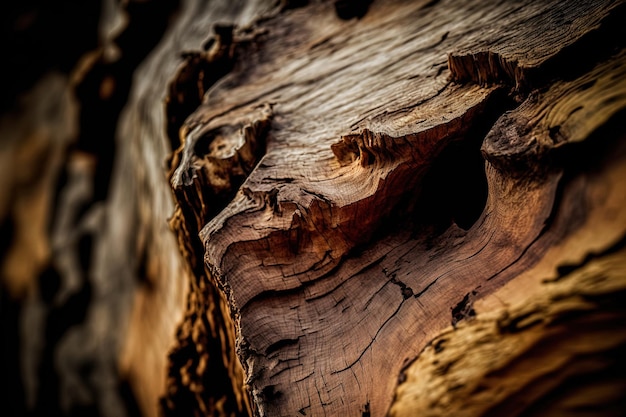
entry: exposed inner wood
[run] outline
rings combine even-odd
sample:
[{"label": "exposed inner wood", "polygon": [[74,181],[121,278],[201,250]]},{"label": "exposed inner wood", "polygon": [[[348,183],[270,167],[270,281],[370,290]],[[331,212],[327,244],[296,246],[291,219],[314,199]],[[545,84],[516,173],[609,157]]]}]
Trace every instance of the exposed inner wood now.
[{"label": "exposed inner wood", "polygon": [[[460,81],[470,80],[482,84],[497,83],[506,80],[519,88],[527,90],[539,82],[545,82],[551,79],[569,77],[569,70],[579,71],[588,66],[613,47],[613,43],[605,40],[619,38],[625,31],[618,22],[622,20],[625,12],[623,4],[619,1],[602,3],[590,1],[581,2],[562,4],[557,7],[546,7],[545,3],[537,2],[530,2],[508,6],[509,14],[503,18],[498,18],[475,30],[455,45],[449,56],[449,64],[453,79]],[[580,51],[584,51],[585,59],[581,60]]]},{"label": "exposed inner wood", "polygon": [[[490,140],[507,141],[514,152],[502,152],[498,157],[510,163],[522,159],[537,161],[550,154],[565,167],[558,203],[547,227],[565,232],[555,241],[550,232],[542,234],[519,261],[527,264],[512,282],[471,306],[475,320],[461,324],[458,329],[448,329],[430,343],[402,378],[390,415],[527,415],[551,415],[575,412],[581,415],[620,415],[623,411],[624,366],[622,354],[626,341],[623,330],[624,311],[621,307],[626,281],[624,269],[624,244],[626,237],[626,194],[626,144],[623,130],[619,126],[626,98],[626,60],[624,52],[574,81],[557,83],[544,93],[530,98],[497,122],[485,141],[484,148],[503,149]],[[515,126],[526,127],[517,133]]]},{"label": "exposed inner wood", "polygon": [[483,315],[479,313],[476,319],[444,332],[429,344],[416,362],[409,367],[403,377],[389,415],[394,417],[419,415],[430,416],[450,415],[471,416],[525,415],[546,416],[556,415],[617,416],[623,414],[625,389],[623,352],[626,339],[623,329],[624,311],[622,307],[625,281],[623,240],[618,251],[591,260],[574,271],[548,282],[537,280],[523,288],[527,298],[521,303],[514,303]]},{"label": "exposed inner wood", "polygon": [[3,415],[180,416],[373,416],[441,415],[462,416],[625,415],[626,223],[626,6],[624,1],[338,0],[139,0],[84,2],[6,2],[1,13],[6,88],[0,102],[0,373],[3,387]]},{"label": "exposed inner wood", "polygon": [[[577,165],[582,150],[605,153],[613,132],[598,140],[598,129],[624,110],[624,54],[613,56],[621,38],[611,38],[624,11],[620,2],[528,3],[442,2],[375,2],[360,20],[338,20],[335,8],[323,3],[286,11],[233,33],[235,48],[232,70],[212,87],[179,129],[181,145],[172,158],[171,181],[178,203],[173,228],[183,231],[178,240],[199,258],[195,233],[199,232],[206,268],[196,261],[196,283],[184,328],[208,305],[218,305],[243,368],[245,386],[254,415],[384,415],[391,405],[395,383],[403,367],[418,356],[427,343],[446,327],[476,313],[472,305],[539,263],[547,250],[584,229],[590,216],[615,210],[622,214],[607,217],[603,248],[624,233],[623,208],[612,200],[598,199],[593,185],[567,188],[584,169]],[[465,175],[448,161],[465,159],[454,151],[474,156],[479,173],[475,186],[476,201],[444,200],[478,207],[476,217],[460,220],[457,209],[444,210],[432,176],[443,170]],[[600,66],[572,65],[572,57],[587,53],[589,38],[613,45],[591,54]],[[615,180],[604,185],[613,196],[623,185]],[[542,92],[558,77],[568,78]],[[206,287],[220,294],[207,298]],[[201,362],[194,372],[202,375]]]}]

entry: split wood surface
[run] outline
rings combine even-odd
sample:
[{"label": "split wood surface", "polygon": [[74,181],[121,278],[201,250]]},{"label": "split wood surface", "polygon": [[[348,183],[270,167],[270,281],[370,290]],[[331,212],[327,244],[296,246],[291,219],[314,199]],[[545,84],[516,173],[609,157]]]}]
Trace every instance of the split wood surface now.
[{"label": "split wood surface", "polygon": [[[616,47],[590,49],[589,45],[617,41],[606,37],[615,30],[624,7],[614,2],[539,3],[455,2],[374,2],[363,19],[341,20],[329,4],[316,4],[279,14],[226,36],[218,32],[212,47],[204,56],[206,68],[222,69],[225,54],[232,54],[230,69],[216,85],[209,86],[202,103],[188,117],[178,132],[181,145],[172,158],[171,184],[178,198],[177,228],[199,233],[206,267],[201,280],[218,289],[228,305],[226,321],[231,320],[253,412],[262,416],[323,415],[384,415],[391,406],[400,372],[445,328],[477,313],[471,305],[511,282],[519,282],[520,291],[532,287],[523,277],[550,252],[572,236],[592,227],[595,240],[576,238],[577,259],[613,246],[625,234],[623,176],[594,172],[605,164],[601,157],[616,134],[610,130],[595,134],[626,105],[624,54]],[[622,150],[609,151],[619,168],[624,166]],[[486,172],[465,182],[466,169]],[[604,219],[597,225],[588,225],[597,212]],[[409,403],[409,415],[422,409]],[[560,264],[557,257],[550,258],[555,271]]]},{"label": "split wood surface", "polygon": [[[552,1],[439,0],[307,1],[220,0],[168,2],[132,0],[103,8],[99,35],[105,44],[85,55],[69,74],[47,73],[21,99],[24,114],[6,112],[0,119],[0,207],[3,337],[20,339],[8,352],[19,358],[3,374],[3,383],[22,377],[26,408],[38,415],[93,409],[103,416],[131,415],[134,407],[145,416],[409,416],[624,415],[626,382],[626,262],[626,4],[620,0]],[[14,383],[8,395],[17,398],[21,387]]]}]

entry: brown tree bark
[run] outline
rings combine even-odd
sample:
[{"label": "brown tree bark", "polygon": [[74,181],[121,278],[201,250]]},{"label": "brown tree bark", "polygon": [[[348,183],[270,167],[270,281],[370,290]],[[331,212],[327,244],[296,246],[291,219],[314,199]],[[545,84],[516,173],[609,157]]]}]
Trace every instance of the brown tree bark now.
[{"label": "brown tree bark", "polygon": [[[373,4],[363,19],[341,20],[330,5],[320,4],[278,15],[232,34],[236,55],[230,72],[204,96],[204,100],[179,129],[182,144],[172,160],[171,183],[179,201],[174,229],[185,235],[200,235],[205,269],[198,282],[220,289],[228,304],[238,352],[254,415],[384,415],[392,404],[395,387],[404,370],[439,333],[469,317],[484,319],[475,305],[495,297],[507,307],[516,298],[499,296],[506,285],[528,293],[521,303],[550,301],[531,294],[557,290],[535,286],[584,267],[586,259],[619,249],[625,232],[623,166],[620,121],[624,104],[624,55],[620,51],[622,5],[615,3],[493,3],[479,2],[396,3]],[[499,382],[483,395],[482,408],[466,409],[472,392],[467,381],[467,397],[452,397],[432,414],[499,414],[506,403],[506,415],[529,411],[567,385],[565,379],[600,370],[593,367],[567,371],[555,365],[563,383],[545,369],[523,382],[546,382],[523,403],[507,401],[521,395],[522,376],[508,385]],[[550,311],[507,308],[497,317],[514,328],[531,314],[546,325],[555,319]],[[465,352],[461,347],[449,353],[449,365],[436,367],[430,384],[458,387],[458,377],[447,376]],[[605,346],[568,354],[555,345],[552,353],[565,364],[583,354],[602,355],[624,345],[621,333]],[[422,398],[419,384],[416,402],[399,395],[394,409],[413,416],[435,406]],[[219,37],[205,60],[221,69],[224,48],[232,49],[230,35],[226,44]],[[480,371],[489,375],[492,358],[487,355],[476,364],[475,386],[481,386]],[[546,342],[548,330],[532,325],[537,344]],[[572,299],[585,294],[582,282],[565,294]],[[621,319],[619,314],[606,318],[614,333]],[[508,352],[504,368],[522,365]],[[172,378],[170,387],[185,387],[184,378]],[[609,286],[625,284],[617,272]],[[414,366],[415,381],[422,381],[423,371]],[[566,312],[579,310],[568,302]],[[577,325],[570,323],[562,331],[566,333]]]},{"label": "brown tree bark", "polygon": [[[234,2],[130,2],[118,10],[127,21],[109,32],[101,49],[58,84],[59,91],[74,93],[54,116],[30,118],[62,138],[42,166],[53,173],[66,169],[65,181],[37,174],[42,191],[24,193],[18,176],[5,175],[17,197],[3,193],[0,210],[4,225],[20,225],[3,254],[3,285],[22,325],[45,322],[49,339],[42,355],[35,335],[25,337],[24,369],[55,360],[61,387],[56,406],[67,415],[89,403],[97,415],[252,415],[256,416],[555,415],[624,415],[626,320],[626,147],[624,121],[626,105],[626,4],[618,1],[439,1]],[[19,146],[16,138],[0,155],[8,161],[23,156],[31,166],[46,147]],[[26,396],[37,397],[37,382],[47,374],[26,371]],[[70,329],[68,313],[79,302],[82,315]],[[72,393],[92,382],[91,396]],[[107,142],[116,149],[113,157],[104,157]],[[48,93],[33,89],[34,102]],[[60,329],[51,325],[55,319],[67,324]],[[3,325],[5,335],[20,333]],[[85,363],[96,363],[85,375]]]}]

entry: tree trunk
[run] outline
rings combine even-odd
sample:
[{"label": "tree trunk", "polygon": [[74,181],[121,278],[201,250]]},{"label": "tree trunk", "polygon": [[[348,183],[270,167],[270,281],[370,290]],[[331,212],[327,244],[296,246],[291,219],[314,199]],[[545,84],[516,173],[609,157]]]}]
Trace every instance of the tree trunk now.
[{"label": "tree trunk", "polygon": [[[41,132],[50,132],[37,147],[14,140],[0,152],[0,157],[33,167],[42,155],[49,155],[27,191],[20,176],[5,174],[0,217],[13,242],[3,245],[3,340],[13,338],[22,345],[21,368],[8,373],[23,380],[25,404],[14,409],[44,412],[48,406],[68,415],[87,408],[97,415],[407,416],[412,415],[621,415],[625,414],[626,282],[626,28],[626,5],[620,1],[424,1],[232,3],[227,1],[170,3],[154,0],[117,6],[127,20],[114,30],[114,14],[103,14],[105,43],[56,85],[59,91],[75,93],[55,108],[66,110],[7,121],[3,131],[12,132],[32,119]],[[62,94],[32,89],[29,113],[42,98],[58,101]],[[7,324],[8,313],[30,332]],[[7,354],[17,355],[20,349],[3,342]],[[57,381],[59,388],[50,396],[41,393]]]}]

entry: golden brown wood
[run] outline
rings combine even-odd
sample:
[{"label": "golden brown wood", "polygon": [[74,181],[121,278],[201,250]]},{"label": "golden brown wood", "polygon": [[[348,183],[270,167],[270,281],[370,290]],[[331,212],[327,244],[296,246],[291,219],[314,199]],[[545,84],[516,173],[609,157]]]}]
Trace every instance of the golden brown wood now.
[{"label": "golden brown wood", "polygon": [[[586,52],[589,39],[608,41],[624,9],[617,3],[527,3],[520,5],[480,2],[374,3],[361,20],[341,21],[327,4],[318,4],[280,14],[233,35],[238,47],[233,70],[208,92],[203,102],[181,127],[181,146],[173,158],[172,185],[183,213],[200,212],[186,222],[200,221],[209,281],[226,295],[237,335],[237,347],[255,415],[383,415],[390,406],[399,372],[444,328],[476,313],[471,306],[540,261],[542,253],[575,230],[586,214],[567,204],[564,223],[552,223],[563,198],[558,188],[578,171],[566,161],[569,150],[562,144],[583,140],[625,106],[619,94],[602,105],[613,82],[561,103],[542,121],[523,114],[527,101],[486,132],[498,115],[517,105],[506,90],[512,85],[514,97],[545,104],[533,89],[549,85],[554,79],[587,73],[588,65],[570,66],[574,57]],[[219,200],[208,198],[221,184],[210,179],[213,168],[208,146],[197,146],[221,136],[225,125],[231,141],[246,143],[267,142],[266,153],[223,210]],[[482,140],[488,195],[475,216],[462,217],[464,201],[449,197],[436,189],[455,182],[435,177],[466,174],[453,163],[476,151]],[[236,126],[254,126],[259,109],[272,107],[270,132],[250,136]],[[611,55],[610,49],[600,48],[589,56],[601,62]],[[579,87],[607,73],[606,68],[590,72]],[[482,193],[480,175],[470,192]]]},{"label": "golden brown wood", "polygon": [[624,310],[616,304],[624,301],[614,293],[623,292],[625,281],[624,248],[613,253],[594,257],[590,262],[550,282],[535,280],[524,287],[525,295],[521,303],[511,303],[483,314],[478,312],[476,319],[443,332],[421,353],[419,359],[408,368],[399,387],[389,415],[395,417],[421,415],[428,416],[455,415],[464,416],[529,415],[538,416],[561,415],[622,415],[624,408],[623,392],[626,385],[623,373],[623,352],[626,339],[623,330]]},{"label": "golden brown wood", "polygon": [[[625,384],[622,355],[625,347],[623,296],[626,280],[624,244],[626,237],[625,183],[626,175],[626,150],[621,120],[626,99],[626,60],[623,52],[574,81],[557,83],[545,92],[531,97],[497,122],[485,141],[484,151],[504,162],[504,169],[523,160],[546,168],[546,155],[565,164],[559,200],[544,233],[518,262],[533,256],[533,262],[503,287],[473,305],[475,318],[454,328],[445,330],[433,340],[406,371],[390,412],[391,416],[426,415],[572,415],[620,415],[624,411],[623,392]],[[559,239],[549,238],[552,229],[565,231]],[[585,169],[574,177],[570,173],[581,169]],[[619,108],[622,112],[609,122]]]}]

